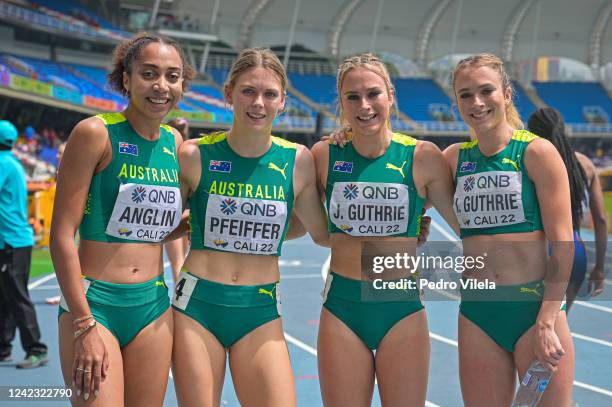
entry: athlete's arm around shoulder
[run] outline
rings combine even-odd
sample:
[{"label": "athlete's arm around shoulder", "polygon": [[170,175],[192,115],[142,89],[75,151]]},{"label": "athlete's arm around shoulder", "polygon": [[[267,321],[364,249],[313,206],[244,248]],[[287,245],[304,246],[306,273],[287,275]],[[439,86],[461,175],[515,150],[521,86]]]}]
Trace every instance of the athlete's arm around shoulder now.
[{"label": "athlete's arm around shoulder", "polygon": [[100,119],[92,117],[79,122],[73,130],[70,136],[58,171],[57,184],[50,235],[50,248],[55,270],[62,292],[68,303],[69,308],[76,318],[90,314],[81,285],[81,271],[76,247],[74,241],[76,230],[81,222],[89,191],[91,180],[94,174],[104,168],[111,160],[112,150],[106,127]]},{"label": "athlete's arm around shoulder", "polygon": [[[179,226],[175,229],[163,239],[162,243],[174,240],[188,233],[189,229],[189,210],[185,209],[187,200],[187,193],[186,184],[182,178],[182,172],[179,170],[180,193],[181,191],[183,213],[182,214]],[[185,143],[179,131],[174,128],[170,128],[175,141],[175,149],[177,152],[177,158],[179,162],[179,168],[180,166],[180,152],[183,144]]]},{"label": "athlete's arm around shoulder", "polygon": [[450,168],[443,154],[435,144],[427,141],[419,141],[415,149],[414,156],[413,172],[416,187],[421,196],[425,195],[428,201],[431,201],[441,215],[456,234],[459,234],[459,226],[452,206],[454,188]]},{"label": "athlete's arm around shoulder", "polygon": [[181,193],[184,207],[189,197],[197,188],[200,181],[202,169],[201,159],[201,155],[198,143],[199,143],[199,139],[191,139],[182,143],[178,152],[179,166],[180,167],[179,176],[181,188]]},{"label": "athlete's arm around shoulder", "polygon": [[455,178],[458,158],[460,149],[462,143],[454,143],[447,147],[442,153],[448,165],[451,170],[451,175],[453,179]]},{"label": "athlete's arm around shoulder", "polygon": [[298,144],[293,175],[295,196],[294,207],[297,216],[303,224],[315,243],[329,248],[329,236],[325,214],[317,186],[315,164],[312,153],[303,145]]},{"label": "athlete's arm around shoulder", "polygon": [[328,141],[324,140],[325,141],[320,141],[314,144],[311,150],[315,163],[316,174],[317,182],[317,187],[320,192],[322,199],[324,199],[327,180],[327,175],[329,159],[329,151],[330,145]]}]

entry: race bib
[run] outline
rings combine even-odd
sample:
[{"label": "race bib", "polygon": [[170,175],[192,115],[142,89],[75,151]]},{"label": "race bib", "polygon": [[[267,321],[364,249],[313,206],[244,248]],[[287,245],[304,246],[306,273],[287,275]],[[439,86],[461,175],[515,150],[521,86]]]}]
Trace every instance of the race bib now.
[{"label": "race bib", "polygon": [[179,309],[184,310],[187,308],[195,287],[197,283],[198,279],[194,276],[185,272],[181,272],[180,277],[175,287],[171,302],[173,306]]},{"label": "race bib", "polygon": [[407,185],[395,183],[341,182],[335,182],[333,189],[328,210],[329,218],[334,225],[346,233],[353,236],[387,236],[405,233],[408,227],[409,213],[409,193]]},{"label": "race bib", "polygon": [[454,198],[454,209],[462,229],[466,229],[505,226],[525,222],[522,198],[522,174],[518,172],[498,171],[489,171],[476,174],[462,176],[457,178],[457,187]]},{"label": "race bib", "polygon": [[106,228],[106,234],[117,238],[149,242],[160,242],[180,224],[182,212],[182,204],[179,187],[147,185],[128,183],[120,186],[111,217]]},{"label": "race bib", "polygon": [[214,249],[240,253],[264,255],[276,255],[284,231],[287,218],[287,203],[283,201],[264,200],[248,198],[230,197],[210,193],[205,216],[204,245]]}]

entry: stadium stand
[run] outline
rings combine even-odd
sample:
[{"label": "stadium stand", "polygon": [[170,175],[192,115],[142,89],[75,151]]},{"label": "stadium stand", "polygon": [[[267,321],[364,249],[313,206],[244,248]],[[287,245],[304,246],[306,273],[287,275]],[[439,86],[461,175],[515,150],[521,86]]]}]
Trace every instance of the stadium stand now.
[{"label": "stadium stand", "polygon": [[289,73],[289,78],[292,85],[314,102],[322,105],[329,109],[331,108],[335,108],[334,104],[336,103],[336,77],[329,75],[299,74],[295,73]]},{"label": "stadium stand", "polygon": [[[609,118],[612,114],[612,101],[606,93],[601,84],[593,82],[534,82],[533,84],[541,98],[548,104],[559,110],[564,116],[567,123],[609,123]],[[585,113],[585,107],[591,107],[590,112],[599,112],[599,116],[588,116],[589,109]],[[597,105],[601,109],[593,109]]]},{"label": "stadium stand", "polygon": [[[450,114],[450,110],[451,102],[446,94],[430,79],[418,79],[407,78],[403,79],[395,79],[394,82],[396,89],[398,106],[400,110],[411,118],[416,121],[434,121],[439,118],[432,115],[429,108],[431,104],[446,106],[448,109],[447,113]],[[448,121],[454,121],[451,115]]]},{"label": "stadium stand", "polygon": [[[15,22],[45,31],[59,32],[65,34],[76,35],[85,38],[112,41],[117,41],[125,39],[129,37],[128,33],[119,29],[99,27],[99,24],[93,25],[87,22],[44,7],[40,7],[36,3],[20,2],[19,5],[8,3],[4,1],[0,3],[0,18]],[[50,1],[51,4],[55,2]]]},{"label": "stadium stand", "polygon": [[522,120],[526,123],[529,117],[537,108],[531,101],[526,93],[523,88],[522,85],[515,81],[513,81],[513,87],[515,92],[513,101],[517,109]]}]

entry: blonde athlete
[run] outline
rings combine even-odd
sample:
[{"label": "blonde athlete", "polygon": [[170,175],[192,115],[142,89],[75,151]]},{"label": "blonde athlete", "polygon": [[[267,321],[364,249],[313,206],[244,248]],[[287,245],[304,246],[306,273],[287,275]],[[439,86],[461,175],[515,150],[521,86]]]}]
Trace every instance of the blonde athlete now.
[{"label": "blonde athlete", "polygon": [[[183,90],[193,74],[177,42],[143,33],[117,46],[113,59],[113,70],[109,76],[109,85],[129,98],[128,106],[123,113],[103,114],[83,120],[74,129],[69,139],[59,171],[51,236],[51,253],[63,296],[60,306],[59,329],[60,358],[65,382],[74,389],[73,405],[110,406],[162,406],[171,359],[173,326],[167,291],[163,278],[161,240],[177,226],[182,215],[178,172],[177,149],[182,140],[179,133],[160,123],[181,98]],[[79,227],[80,242],[78,250],[73,239]]]},{"label": "blonde athlete", "polygon": [[[515,389],[517,371],[520,378],[536,358],[555,373],[539,405],[544,406],[570,406],[572,391],[574,352],[565,312],[560,310],[572,263],[573,241],[568,177],[561,158],[552,143],[524,130],[512,100],[511,83],[500,59],[490,54],[479,54],[460,61],[454,71],[453,86],[461,116],[470,128],[474,138],[472,142],[450,145],[444,153],[452,169],[456,184],[454,207],[460,224],[465,254],[487,252],[486,270],[463,274],[463,278],[494,281],[497,288],[493,291],[471,289],[463,290],[459,321],[459,347],[460,379],[464,403],[468,406],[508,406],[512,401]],[[547,241],[551,241],[552,255],[547,257]]]},{"label": "blonde athlete", "polygon": [[326,243],[328,239],[324,214],[316,186],[314,163],[310,150],[271,135],[273,121],[284,107],[287,78],[282,64],[270,50],[257,48],[243,50],[230,69],[224,92],[227,103],[233,107],[234,121],[230,130],[185,142],[179,154],[184,196],[189,198],[191,217],[191,248],[172,299],[175,321],[173,369],[178,401],[181,406],[219,406],[225,371],[227,354],[236,393],[242,406],[289,407],[296,405],[295,385],[280,317],[279,278],[278,258],[293,208],[316,243]]},{"label": "blonde athlete", "polygon": [[383,406],[425,405],[429,360],[429,341],[426,315],[417,290],[412,290],[404,297],[399,299],[389,292],[367,300],[363,298],[363,292],[372,292],[372,280],[362,279],[361,262],[361,246],[364,241],[400,242],[405,244],[407,252],[415,253],[423,206],[428,200],[434,203],[442,215],[454,229],[459,230],[452,208],[452,182],[449,169],[440,150],[434,144],[392,132],[390,124],[390,114],[395,101],[395,92],[384,64],[373,54],[363,54],[345,60],[339,67],[337,78],[338,95],[342,125],[351,125],[352,137],[344,148],[324,142],[317,143],[313,148],[316,163],[319,188],[326,198],[331,236],[331,270],[326,283],[318,337],[318,355],[320,383],[324,406],[369,406],[372,400],[374,381],[378,379],[378,386]]}]

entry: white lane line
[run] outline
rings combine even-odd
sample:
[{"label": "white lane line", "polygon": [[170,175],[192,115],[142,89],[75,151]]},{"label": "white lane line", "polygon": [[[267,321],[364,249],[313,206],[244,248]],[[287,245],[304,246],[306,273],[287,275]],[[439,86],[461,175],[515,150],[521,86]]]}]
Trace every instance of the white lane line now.
[{"label": "white lane line", "polygon": [[600,305],[598,305],[591,303],[583,301],[576,301],[573,303],[584,307],[593,309],[598,310],[603,312],[612,313],[612,308],[607,307]]},{"label": "white lane line", "polygon": [[41,290],[46,290],[59,289],[59,285],[55,284],[56,285],[42,285],[34,288],[28,291]]},{"label": "white lane line", "polygon": [[[586,245],[586,249],[587,251],[592,253],[596,253],[596,249],[593,248],[588,245]],[[607,254],[606,252],[605,258],[609,260],[612,260],[612,253],[608,252]],[[586,243],[594,244],[596,242],[590,241],[586,241]]]},{"label": "white lane line", "polygon": [[[288,332],[284,332],[285,339],[290,343],[305,351],[310,354],[314,356],[317,356],[317,350],[287,333]],[[427,401],[426,400],[425,406],[428,407],[440,407],[440,406],[431,402]]]},{"label": "white lane line", "polygon": [[598,393],[610,397],[612,397],[612,391],[594,386],[590,385],[589,384],[577,381],[574,381],[573,384],[577,387],[578,387]]},{"label": "white lane line", "polygon": [[279,259],[278,265],[282,267],[282,266],[287,267],[297,267],[302,265],[302,262],[299,260],[285,260],[281,259],[280,261]]},{"label": "white lane line", "polygon": [[[612,342],[610,342],[573,332],[570,334],[575,338],[594,343],[610,347],[612,347]],[[439,290],[431,290],[436,292],[441,295],[445,296],[454,300],[460,300],[460,297],[453,294],[449,293]],[[444,337],[439,337],[439,335],[435,335],[438,336],[434,338],[434,334],[429,333],[431,337],[438,340],[444,341],[447,338],[440,339]],[[450,342],[445,342],[448,343]]]},{"label": "white lane line", "polygon": [[447,344],[453,346],[458,347],[458,342],[452,339],[430,332],[429,335],[431,338]]},{"label": "white lane line", "polygon": [[[612,397],[612,391],[602,388],[585,383],[574,380],[573,384],[578,387],[595,392],[601,394]],[[430,332],[430,337],[439,341],[453,346],[458,347],[458,342],[448,338]]]},{"label": "white lane line", "polygon": [[571,335],[576,338],[579,339],[590,342],[606,346],[612,348],[612,342],[607,341],[599,339],[593,338],[589,336],[584,335],[572,332]]},{"label": "white lane line", "polygon": [[[612,308],[607,307],[599,305],[597,305],[582,301],[576,301],[573,303],[578,305],[597,310],[605,312],[612,313]],[[456,239],[451,235],[441,226],[436,222],[432,220],[431,225],[435,228],[445,237],[450,241],[455,241]],[[612,284],[612,281],[606,279],[606,283]]]},{"label": "white lane line", "polygon": [[287,341],[287,342],[291,343],[301,349],[314,356],[317,356],[317,350],[314,348],[301,341],[285,332],[284,335]]},{"label": "white lane line", "polygon": [[28,285],[28,290],[35,288],[56,277],[55,273],[51,273],[47,275],[40,278],[29,284]]}]

